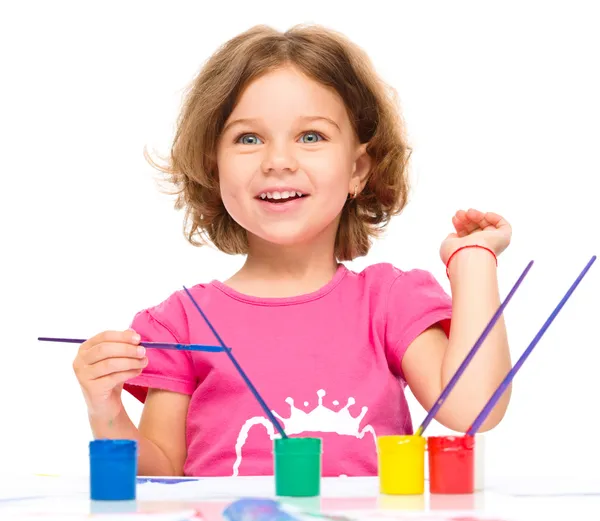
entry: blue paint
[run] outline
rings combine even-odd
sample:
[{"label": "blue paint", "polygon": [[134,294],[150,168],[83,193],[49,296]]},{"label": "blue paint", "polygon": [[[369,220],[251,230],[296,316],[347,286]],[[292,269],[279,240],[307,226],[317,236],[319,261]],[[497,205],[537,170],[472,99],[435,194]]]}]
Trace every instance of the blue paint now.
[{"label": "blue paint", "polygon": [[176,484],[186,482],[192,482],[199,481],[198,479],[190,478],[163,478],[137,477],[137,484],[153,483],[166,484]]},{"label": "blue paint", "polygon": [[127,501],[136,499],[137,454],[138,450],[137,441],[133,440],[117,440],[101,439],[90,442],[89,447],[90,469],[90,499],[104,501]]},{"label": "blue paint", "polygon": [[267,499],[244,498],[236,501],[229,505],[223,512],[223,516],[228,521],[299,521],[299,518],[293,516],[289,513],[281,509],[279,502],[275,500]]}]

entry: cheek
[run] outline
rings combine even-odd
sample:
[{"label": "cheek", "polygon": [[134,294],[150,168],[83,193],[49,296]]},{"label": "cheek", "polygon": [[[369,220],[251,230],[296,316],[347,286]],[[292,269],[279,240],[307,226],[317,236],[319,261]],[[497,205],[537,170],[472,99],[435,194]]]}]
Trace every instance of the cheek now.
[{"label": "cheek", "polygon": [[239,184],[238,180],[233,176],[223,175],[225,176],[220,176],[220,189],[221,199],[226,210],[233,219],[239,224],[244,225],[245,219],[244,217],[247,213],[244,208],[244,200],[242,196],[243,189]]},{"label": "cheek", "polygon": [[253,177],[253,173],[244,157],[241,157],[234,154],[224,154],[218,161],[219,182],[221,198],[224,206],[226,210],[233,219],[244,228],[248,228],[249,210],[249,187]]},{"label": "cheek", "polygon": [[309,174],[312,182],[320,194],[339,199],[340,197],[345,198],[347,194],[352,171],[352,163],[351,158],[347,151],[344,147],[335,148],[331,147],[326,154],[316,154],[312,157],[307,158],[306,163],[306,170]]},{"label": "cheek", "polygon": [[240,198],[241,191],[247,186],[248,180],[244,170],[244,164],[237,156],[225,154],[223,157],[219,158],[218,163],[219,181],[222,198],[225,199],[235,200]]}]

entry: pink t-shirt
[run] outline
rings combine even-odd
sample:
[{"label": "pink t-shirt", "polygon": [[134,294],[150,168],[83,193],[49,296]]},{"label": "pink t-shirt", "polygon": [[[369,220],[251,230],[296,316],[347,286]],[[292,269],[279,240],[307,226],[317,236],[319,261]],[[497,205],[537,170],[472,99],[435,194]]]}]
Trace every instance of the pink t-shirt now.
[{"label": "pink t-shirt", "polygon": [[[217,281],[188,288],[191,293],[289,436],[317,436],[323,439],[323,476],[368,476],[377,474],[376,435],[412,434],[413,428],[404,392],[405,383],[401,367],[402,358],[409,344],[428,327],[440,323],[448,335],[452,301],[431,274],[422,270],[402,271],[384,262],[354,273],[342,264],[331,281],[315,293],[285,298],[258,298],[241,294]],[[183,474],[192,476],[273,475],[273,440],[277,432],[237,372],[226,353],[197,352],[147,349],[149,363],[142,374],[126,383],[125,389],[143,402],[148,388],[158,388],[191,395],[186,427],[188,451]],[[136,314],[131,326],[147,341],[155,341],[220,345],[183,289],[159,304]]]}]

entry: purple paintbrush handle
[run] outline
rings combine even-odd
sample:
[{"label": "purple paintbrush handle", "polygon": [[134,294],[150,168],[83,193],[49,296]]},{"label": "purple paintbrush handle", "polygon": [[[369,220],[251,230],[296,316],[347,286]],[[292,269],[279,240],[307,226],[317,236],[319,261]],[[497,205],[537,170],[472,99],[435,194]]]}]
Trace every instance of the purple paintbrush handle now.
[{"label": "purple paintbrush handle", "polygon": [[542,337],[550,325],[554,320],[583,278],[587,273],[596,259],[594,255],[572,284],[550,315],[519,359],[507,374],[506,376],[466,433],[468,435],[473,436],[478,430],[489,415],[500,398],[514,378],[517,373]]},{"label": "purple paintbrush handle", "polygon": [[[147,342],[143,341],[138,344],[148,348],[168,349],[184,351],[218,352],[222,352],[226,350],[222,346],[218,346],[195,344],[165,343],[161,342]],[[62,338],[46,337],[38,337],[38,341],[44,341],[66,343],[72,343],[81,344],[88,340],[84,339]]]},{"label": "purple paintbrush handle", "polygon": [[62,338],[46,337],[38,337],[38,341],[56,342],[67,343],[76,343],[80,344],[85,342],[87,340],[83,339]]},{"label": "purple paintbrush handle", "polygon": [[253,395],[265,413],[265,414],[279,432],[282,438],[287,439],[288,437],[284,430],[254,385],[244,371],[232,353],[230,348],[227,347],[219,335],[214,327],[191,294],[189,290],[184,286],[183,288],[195,307],[202,317],[207,325],[211,330],[213,334],[220,344],[226,351],[227,355]]},{"label": "purple paintbrush handle", "polygon": [[419,427],[415,434],[421,436],[426,428],[435,417],[441,407],[475,355],[494,326],[501,316],[504,310],[521,284],[533,264],[533,259],[528,264],[518,279],[509,292],[506,298],[500,305],[471,349],[447,384]]}]

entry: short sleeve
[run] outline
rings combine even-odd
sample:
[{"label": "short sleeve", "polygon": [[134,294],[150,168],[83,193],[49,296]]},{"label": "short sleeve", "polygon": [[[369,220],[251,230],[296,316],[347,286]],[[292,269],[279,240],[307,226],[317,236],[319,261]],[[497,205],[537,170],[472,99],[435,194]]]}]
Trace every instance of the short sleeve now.
[{"label": "short sleeve", "polygon": [[402,368],[402,359],[408,347],[419,335],[432,326],[440,325],[446,334],[449,336],[452,307],[451,297],[447,294],[432,274],[428,271],[415,269],[407,272],[400,272],[391,285],[388,297],[386,310],[387,316],[385,340],[388,363],[393,373],[404,379]]},{"label": "short sleeve", "polygon": [[[146,348],[148,363],[141,374],[127,381],[123,389],[144,403],[149,388],[161,389],[189,395],[193,394],[197,385],[197,381],[192,360],[189,351],[182,351],[153,348]],[[130,327],[140,335],[142,341],[176,343],[187,343],[187,324],[183,308],[175,294],[158,306],[141,311],[135,315]]]}]

